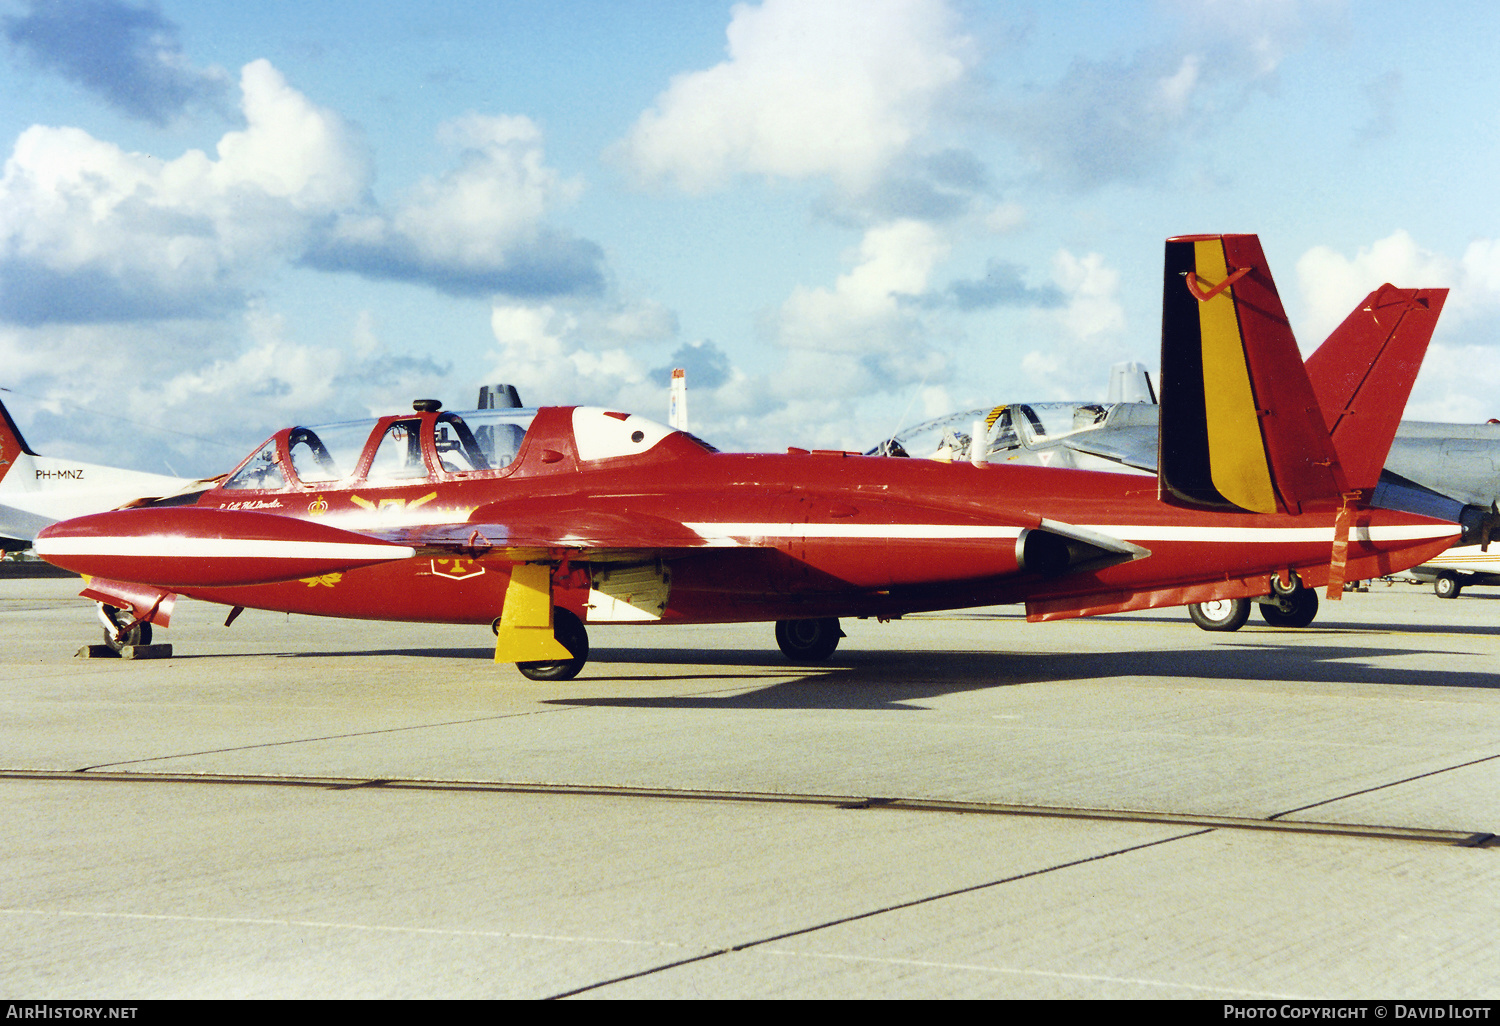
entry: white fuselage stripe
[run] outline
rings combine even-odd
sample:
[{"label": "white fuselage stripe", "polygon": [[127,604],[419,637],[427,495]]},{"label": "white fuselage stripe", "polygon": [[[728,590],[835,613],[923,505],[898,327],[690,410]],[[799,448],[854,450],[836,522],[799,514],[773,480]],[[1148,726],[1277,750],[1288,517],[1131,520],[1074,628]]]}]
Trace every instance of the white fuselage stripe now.
[{"label": "white fuselage stripe", "polygon": [[68,537],[40,539],[34,544],[38,555],[192,559],[213,558],[373,560],[393,560],[414,557],[416,549],[396,545],[263,539],[221,539],[173,536],[147,536],[143,537]]},{"label": "white fuselage stripe", "polygon": [[[755,538],[820,539],[850,539],[949,540],[1017,539],[1022,529],[1012,526],[917,524],[815,524],[726,522],[722,523],[687,523],[683,526],[706,538],[750,539]],[[1267,528],[1155,525],[1107,525],[1079,524],[1070,526],[1131,542],[1203,542],[1236,544],[1259,543],[1308,543],[1333,542],[1334,526]],[[1355,526],[1350,533],[1351,540],[1388,542],[1433,540],[1459,533],[1456,525]]]},{"label": "white fuselage stripe", "polygon": [[[1086,525],[1088,530],[1135,540],[1160,541],[1197,541],[1247,543],[1276,542],[1332,542],[1334,535],[1333,524],[1316,527],[1261,528],[1155,525]],[[1460,533],[1458,525],[1394,525],[1354,526],[1350,532],[1350,539],[1364,541],[1410,541],[1433,540]]]},{"label": "white fuselage stripe", "polygon": [[723,523],[685,523],[685,527],[704,537],[735,538],[810,538],[833,539],[888,538],[917,539],[1016,539],[1022,529],[1014,526],[905,524],[898,525],[864,524]]}]

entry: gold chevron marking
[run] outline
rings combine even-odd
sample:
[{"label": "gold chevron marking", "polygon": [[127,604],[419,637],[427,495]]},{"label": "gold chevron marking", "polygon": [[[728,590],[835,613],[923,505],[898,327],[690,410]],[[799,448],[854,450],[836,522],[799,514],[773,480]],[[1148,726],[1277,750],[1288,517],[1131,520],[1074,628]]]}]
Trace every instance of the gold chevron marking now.
[{"label": "gold chevron marking", "polygon": [[415,499],[407,500],[399,497],[389,498],[383,498],[373,501],[357,495],[350,495],[351,501],[361,507],[372,511],[381,512],[392,509],[399,510],[409,510],[417,508],[435,499],[438,495],[435,491]]}]

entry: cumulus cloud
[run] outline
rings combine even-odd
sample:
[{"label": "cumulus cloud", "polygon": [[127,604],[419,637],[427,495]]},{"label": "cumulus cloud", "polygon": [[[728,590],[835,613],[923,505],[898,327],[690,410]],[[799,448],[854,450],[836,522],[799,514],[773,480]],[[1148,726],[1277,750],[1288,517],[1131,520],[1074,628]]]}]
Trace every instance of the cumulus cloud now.
[{"label": "cumulus cloud", "polygon": [[440,177],[423,180],[397,208],[385,210],[369,201],[370,163],[362,140],[338,115],[312,103],[265,60],[244,67],[240,84],[245,127],[222,136],[215,157],[194,149],[171,161],[126,151],[76,128],[31,127],[20,135],[0,177],[0,320],[29,325],[201,317],[236,308],[266,271],[283,260],[380,279],[414,282],[459,296],[502,294],[524,297],[600,294],[604,289],[603,254],[597,245],[551,226],[546,217],[580,188],[545,165],[539,130],[526,117],[466,117],[444,126],[440,135],[460,148],[456,166]]},{"label": "cumulus cloud", "polygon": [[[670,367],[654,366],[633,348],[635,340],[611,337],[587,311],[553,304],[497,301],[492,308],[491,326],[496,342],[488,379],[516,384],[525,403],[539,405],[600,405],[666,420]],[[830,374],[845,374],[851,365],[845,354],[790,354],[786,364],[745,372],[711,341],[681,345],[671,357],[671,365],[687,368],[693,431],[723,449],[771,452],[791,444],[835,447],[858,444],[878,430],[870,425],[851,423],[849,415],[854,405],[833,376],[824,380],[831,386],[820,393],[799,385],[800,359],[834,361]]]},{"label": "cumulus cloud", "polygon": [[1168,13],[1175,31],[1172,39],[1127,55],[1098,59],[1075,59],[1057,82],[998,100],[991,110],[991,123],[999,133],[1012,139],[1043,182],[1083,191],[1118,182],[1138,184],[1169,173],[1187,144],[1230,119],[1251,91],[1273,88],[1280,65],[1312,33],[1340,20],[1343,0],[1173,0]]},{"label": "cumulus cloud", "polygon": [[1462,423],[1483,423],[1500,415],[1500,354],[1495,346],[1482,344],[1451,344],[1435,340],[1429,345],[1418,379],[1404,413],[1404,419]]},{"label": "cumulus cloud", "polygon": [[176,25],[164,18],[155,4],[129,4],[118,0],[28,0],[24,13],[3,18],[3,30],[10,43],[40,66],[60,74],[96,94],[127,115],[159,125],[167,123],[195,104],[218,105],[230,82],[222,71],[193,69],[183,56]]},{"label": "cumulus cloud", "polygon": [[1490,397],[1500,392],[1500,322],[1500,239],[1473,239],[1457,259],[1422,246],[1407,231],[1399,230],[1348,256],[1327,247],[1314,247],[1297,262],[1297,281],[1306,316],[1295,328],[1305,351],[1313,349],[1371,291],[1386,282],[1403,288],[1446,287],[1450,292],[1407,408],[1407,418],[1447,421],[1475,421],[1500,416],[1500,408]]},{"label": "cumulus cloud", "polygon": [[[659,391],[643,361],[621,345],[600,344],[598,336],[585,327],[585,317],[579,312],[546,303],[495,302],[491,312],[491,329],[497,344],[488,379],[516,385],[525,403],[536,405],[588,405],[625,406],[633,412],[647,412],[649,396]],[[661,402],[665,410],[664,394],[657,394]]]},{"label": "cumulus cloud", "polygon": [[1108,366],[1132,356],[1126,350],[1127,321],[1119,297],[1120,273],[1107,265],[1101,255],[1092,253],[1079,257],[1064,249],[1053,259],[1054,284],[1065,301],[1040,315],[1039,330],[1053,340],[1048,349],[1030,351],[1021,359],[1022,370],[1049,399],[1073,399],[1098,394]]},{"label": "cumulus cloud", "polygon": [[304,257],[306,265],[325,270],[350,271],[370,278],[415,282],[461,297],[497,293],[526,298],[598,294],[605,288],[600,247],[547,225],[546,216],[578,194],[580,183],[567,181],[546,165],[540,130],[526,117],[469,115],[443,125],[439,138],[460,148],[457,164],[440,177],[424,179],[393,212],[370,208],[348,212],[337,218]]},{"label": "cumulus cloud", "polygon": [[[384,352],[367,317],[343,340],[307,346],[254,297],[276,269],[296,263],[427,285],[453,294],[588,295],[566,316],[575,336],[559,336],[577,349],[568,365],[602,397],[610,382],[646,380],[634,355],[584,344],[591,335],[621,347],[671,338],[678,330],[673,312],[655,302],[619,303],[597,298],[605,280],[599,247],[550,226],[546,218],[579,190],[546,165],[539,131],[527,118],[460,117],[438,133],[459,152],[449,172],[418,183],[400,203],[385,209],[371,200],[372,169],[363,139],[336,114],[312,103],[265,60],[244,66],[240,82],[244,126],[224,134],[213,153],[191,150],[172,160],[130,152],[77,128],[34,126],[20,134],[0,176],[0,360],[11,382],[42,398],[41,437],[93,460],[192,473],[220,471],[259,437],[291,420],[336,420],[402,408],[418,393],[451,395],[450,368],[431,359]],[[532,375],[541,401],[566,401],[570,380]],[[109,412],[118,432],[56,413],[82,405]],[[181,426],[181,430],[151,433],[148,424]],[[231,438],[227,454],[214,440]]]},{"label": "cumulus cloud", "polygon": [[932,345],[933,315],[926,300],[934,270],[949,255],[949,243],[934,225],[905,219],[866,230],[851,269],[837,278],[832,288],[798,286],[767,323],[784,356],[773,381],[781,424],[801,425],[808,442],[837,447],[868,447],[870,432],[888,429],[882,418],[879,428],[862,419],[861,409],[883,405],[895,391],[947,378],[950,365],[944,348]]},{"label": "cumulus cloud", "polygon": [[998,128],[1016,140],[1024,155],[1053,182],[1079,189],[1096,187],[1111,181],[1140,181],[1162,171],[1173,158],[1183,135],[1195,125],[1201,108],[1193,101],[1200,85],[1201,62],[1198,57],[1153,50],[1122,61],[1075,61],[1061,80],[1045,91],[1000,106],[995,114]]},{"label": "cumulus cloud", "polygon": [[849,192],[865,191],[923,133],[938,99],[962,78],[970,61],[967,40],[956,34],[953,15],[942,0],[766,0],[761,5],[737,4],[727,31],[728,59],[709,69],[677,76],[651,109],[642,114],[615,152],[644,182],[672,182],[690,192],[707,192],[742,174],[795,179],[828,176]]},{"label": "cumulus cloud", "polygon": [[781,307],[776,324],[779,344],[791,350],[845,353],[892,352],[906,347],[917,336],[918,320],[908,301],[925,294],[934,267],[949,254],[949,245],[936,228],[922,221],[904,220],[867,230],[860,245],[857,266],[837,279],[833,289],[798,286]]},{"label": "cumulus cloud", "polygon": [[265,60],[245,66],[240,79],[246,127],[221,138],[215,159],[196,149],[170,161],[124,150],[75,128],[31,127],[20,135],[0,177],[0,319],[18,323],[125,321],[205,315],[241,301],[248,283],[267,260],[298,251],[313,221],[358,199],[369,177],[361,144],[337,116],[308,102]]},{"label": "cumulus cloud", "polygon": [[931,305],[950,305],[963,312],[1005,306],[1052,308],[1061,306],[1065,299],[1063,291],[1053,283],[1036,286],[1031,285],[1025,280],[1023,267],[1010,262],[992,259],[988,263],[984,275],[976,279],[952,281],[942,293],[932,297]]},{"label": "cumulus cloud", "polygon": [[270,432],[293,423],[328,423],[399,411],[420,394],[445,395],[453,368],[430,358],[390,351],[381,341],[369,314],[358,315],[345,334],[310,344],[297,341],[283,316],[252,300],[236,317],[213,320],[120,325],[48,325],[34,330],[0,326],[0,363],[17,389],[19,401],[5,398],[35,446],[47,455],[72,455],[94,462],[193,476],[224,472]]},{"label": "cumulus cloud", "polygon": [[[1327,246],[1314,247],[1304,254],[1296,263],[1296,274],[1305,315],[1298,327],[1298,339],[1304,351],[1312,351],[1371,291],[1386,282],[1403,288],[1424,287],[1451,287],[1457,283],[1459,268],[1449,259],[1419,246],[1408,232],[1399,230],[1361,250],[1351,259]],[[1453,295],[1446,309],[1445,319],[1451,319],[1465,303],[1459,295]]]},{"label": "cumulus cloud", "polygon": [[656,368],[651,373],[651,379],[664,388],[670,386],[673,369],[684,369],[690,387],[716,389],[732,378],[733,370],[730,358],[709,339],[681,345],[672,355],[668,365]]}]

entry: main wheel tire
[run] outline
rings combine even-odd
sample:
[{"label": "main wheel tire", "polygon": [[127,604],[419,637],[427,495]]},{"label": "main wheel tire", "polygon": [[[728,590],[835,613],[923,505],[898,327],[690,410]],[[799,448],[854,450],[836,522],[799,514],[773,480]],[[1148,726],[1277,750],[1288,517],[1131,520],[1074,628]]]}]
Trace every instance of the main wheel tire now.
[{"label": "main wheel tire", "polygon": [[794,662],[821,662],[833,653],[843,635],[837,618],[782,620],[776,623],[775,636],[781,651]]},{"label": "main wheel tire", "polygon": [[1202,629],[1207,631],[1226,632],[1236,631],[1247,622],[1250,612],[1250,600],[1243,598],[1238,599],[1223,599],[1188,605],[1188,612],[1192,621]]},{"label": "main wheel tire", "polygon": [[1314,619],[1318,611],[1319,601],[1316,592],[1310,588],[1302,588],[1285,598],[1294,606],[1288,611],[1270,603],[1260,603],[1260,609],[1263,619],[1269,624],[1276,627],[1299,628],[1307,627]]},{"label": "main wheel tire", "polygon": [[[144,646],[152,643],[152,625],[148,622],[143,622],[133,627],[117,638],[116,633],[106,628],[103,632],[106,645],[118,652],[126,647]],[[131,624],[136,618],[133,612],[104,604],[103,609],[106,616],[121,628]]]},{"label": "main wheel tire", "polygon": [[553,635],[574,657],[566,661],[550,662],[525,662],[516,664],[523,676],[536,681],[557,681],[570,680],[577,676],[587,661],[589,646],[586,628],[575,614],[560,608],[555,608],[553,612]]},{"label": "main wheel tire", "polygon": [[1462,589],[1462,584],[1456,575],[1450,572],[1443,572],[1434,580],[1434,591],[1439,598],[1450,599],[1458,597]]}]

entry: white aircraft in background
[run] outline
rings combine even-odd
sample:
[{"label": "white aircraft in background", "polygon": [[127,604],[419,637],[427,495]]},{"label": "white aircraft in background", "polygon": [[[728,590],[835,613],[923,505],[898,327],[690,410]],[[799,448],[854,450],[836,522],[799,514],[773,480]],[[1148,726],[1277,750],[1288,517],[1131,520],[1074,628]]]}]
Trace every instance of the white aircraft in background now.
[{"label": "white aircraft in background", "polygon": [[1500,551],[1489,553],[1483,545],[1468,545],[1451,548],[1433,560],[1409,570],[1400,576],[1432,583],[1436,596],[1446,599],[1456,598],[1466,586],[1500,586]]},{"label": "white aircraft in background", "polygon": [[[920,424],[882,442],[870,454],[900,455],[949,461],[974,461],[973,437],[982,438],[979,462],[1011,462],[1150,475],[1157,473],[1159,411],[1146,369],[1137,362],[1113,366],[1109,397],[1104,403],[1050,402],[1008,404],[959,412]],[[1440,516],[1466,505],[1487,508],[1500,502],[1500,423],[1471,424],[1401,421],[1385,465],[1383,483],[1390,491],[1402,486],[1428,498],[1438,506],[1407,511]]]},{"label": "white aircraft in background", "polygon": [[39,455],[26,444],[8,411],[0,403],[0,548],[8,550],[29,548],[37,532],[55,522],[119,507],[139,499],[170,496],[200,483],[194,480],[96,465],[80,461]]}]

